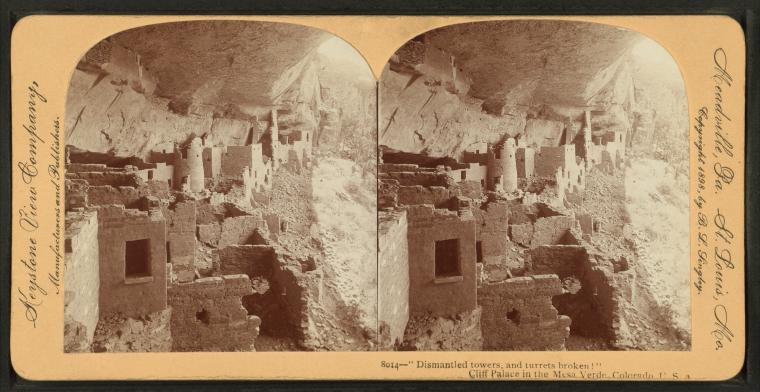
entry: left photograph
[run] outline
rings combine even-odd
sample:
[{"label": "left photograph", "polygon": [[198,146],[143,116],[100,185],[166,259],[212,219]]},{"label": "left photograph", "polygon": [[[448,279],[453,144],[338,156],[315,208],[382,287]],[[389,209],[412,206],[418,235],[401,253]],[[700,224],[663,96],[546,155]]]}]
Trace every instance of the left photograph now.
[{"label": "left photograph", "polygon": [[64,352],[268,351],[368,351],[377,347],[377,244],[376,171],[377,154],[376,85],[371,70],[361,55],[342,39],[319,29],[289,24],[249,21],[193,21],[142,26],[106,37],[83,55],[72,74],[67,96],[65,122],[66,168]]}]

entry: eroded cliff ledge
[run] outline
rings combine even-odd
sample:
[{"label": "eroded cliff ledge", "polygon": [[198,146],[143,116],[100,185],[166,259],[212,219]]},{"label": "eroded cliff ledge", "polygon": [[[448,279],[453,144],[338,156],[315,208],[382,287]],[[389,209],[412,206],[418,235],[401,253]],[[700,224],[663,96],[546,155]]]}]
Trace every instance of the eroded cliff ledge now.
[{"label": "eroded cliff ledge", "polygon": [[[428,32],[413,39],[398,50],[387,66],[380,81],[380,143],[400,150],[438,155],[458,156],[467,146],[480,141],[494,143],[506,133],[512,136],[522,133],[531,118],[567,123],[577,121],[585,110],[604,110],[607,114],[605,127],[631,128],[632,110],[636,104],[636,94],[628,52],[641,36],[631,31],[593,23],[559,23],[555,21],[497,21],[449,26]],[[486,53],[505,53],[505,56],[490,56]]]},{"label": "eroded cliff ledge", "polygon": [[[324,119],[343,103],[330,98],[337,94],[358,96],[353,102],[367,102],[374,93],[374,86],[357,86],[350,79],[337,84],[328,76],[336,71],[335,67],[323,67],[325,59],[317,52],[320,45],[333,36],[321,30],[289,24],[235,21],[195,21],[154,25],[121,32],[102,41],[85,54],[74,71],[67,97],[66,128],[66,143],[88,151],[111,152],[121,156],[145,156],[152,147],[165,142],[184,143],[192,135],[207,135],[213,144],[243,145],[252,132],[264,129],[267,114],[273,107],[280,110],[279,122],[286,127],[294,126],[318,132],[319,125],[331,122]],[[366,123],[370,106],[355,105],[340,112],[340,120],[359,118]]]}]

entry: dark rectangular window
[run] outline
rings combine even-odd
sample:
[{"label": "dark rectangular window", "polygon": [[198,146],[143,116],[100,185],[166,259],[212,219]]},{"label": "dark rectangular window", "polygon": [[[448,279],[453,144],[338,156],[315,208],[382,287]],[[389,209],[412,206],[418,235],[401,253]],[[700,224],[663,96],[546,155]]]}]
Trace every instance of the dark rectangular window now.
[{"label": "dark rectangular window", "polygon": [[154,174],[153,170],[149,170],[148,173],[148,180],[152,180],[154,175]]},{"label": "dark rectangular window", "polygon": [[435,277],[444,277],[457,276],[461,275],[459,257],[459,239],[448,239],[450,240],[435,241]]},{"label": "dark rectangular window", "polygon": [[482,263],[483,261],[482,245],[482,241],[477,241],[476,244],[476,259],[477,263]]},{"label": "dark rectangular window", "polygon": [[73,251],[72,241],[69,237],[69,239],[65,239],[65,253],[72,253]]},{"label": "dark rectangular window", "polygon": [[143,240],[126,241],[125,246],[125,278],[131,278],[151,276],[150,247],[150,239],[141,239]]},{"label": "dark rectangular window", "polygon": [[461,180],[466,180],[466,171],[464,170],[462,171],[461,172]]}]

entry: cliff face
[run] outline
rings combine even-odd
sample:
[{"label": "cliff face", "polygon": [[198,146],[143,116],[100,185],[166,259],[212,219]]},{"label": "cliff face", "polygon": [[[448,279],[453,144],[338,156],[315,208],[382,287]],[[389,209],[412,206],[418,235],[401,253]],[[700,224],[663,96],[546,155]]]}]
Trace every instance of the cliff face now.
[{"label": "cliff face", "polygon": [[610,26],[587,23],[547,21],[496,21],[453,25],[428,32],[410,41],[397,51],[382,74],[380,81],[380,143],[401,150],[439,155],[456,156],[470,144],[481,141],[496,142],[506,134],[512,136],[521,134],[531,118],[578,125],[584,110],[604,111],[605,128],[631,128],[632,110],[636,107],[635,86],[629,53],[631,46],[643,38],[636,33]]},{"label": "cliff face", "polygon": [[[296,25],[261,22],[227,21],[198,21],[152,25],[122,32],[103,40],[84,55],[73,74],[67,98],[66,125],[66,143],[82,149],[101,152],[112,151],[119,155],[145,156],[155,145],[164,142],[184,142],[192,135],[207,135],[214,144],[238,145],[245,143],[251,130],[264,130],[268,125],[270,109],[280,109],[279,123],[285,128],[294,126],[313,131],[319,126],[323,109],[322,90],[329,81],[322,80],[325,66],[316,49],[332,35],[320,30]],[[373,90],[356,92],[365,99],[375,95]]]}]

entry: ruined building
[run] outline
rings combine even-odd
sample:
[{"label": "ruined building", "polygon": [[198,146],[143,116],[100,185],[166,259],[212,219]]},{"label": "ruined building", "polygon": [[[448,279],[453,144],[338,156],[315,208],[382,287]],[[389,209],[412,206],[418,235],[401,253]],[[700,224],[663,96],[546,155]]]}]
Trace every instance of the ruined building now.
[{"label": "ruined building", "polygon": [[249,145],[211,146],[205,138],[193,137],[184,146],[164,145],[152,151],[147,161],[67,148],[66,201],[66,253],[65,348],[67,352],[106,351],[252,351],[259,332],[300,334],[304,327],[304,272],[311,270],[269,238],[278,236],[284,226],[279,217],[255,207],[258,199],[266,196],[278,166],[283,165],[299,170],[309,168],[311,156],[309,132],[292,129],[288,136],[278,135],[276,114],[273,110],[267,138],[253,139]]},{"label": "ruined building", "polygon": [[[517,146],[512,138],[506,138],[501,146],[480,145],[463,153],[464,166],[455,161],[438,159],[386,150],[384,157],[395,163],[381,163],[379,180],[380,220],[380,319],[385,347],[406,350],[563,350],[571,331],[605,340],[614,340],[616,284],[615,271],[599,263],[587,242],[594,233],[588,215],[579,216],[562,207],[583,192],[586,169],[601,169],[604,159],[588,168],[585,159],[576,154],[574,139],[563,145]],[[608,154],[615,142],[609,139],[606,144],[584,145],[593,154]],[[544,183],[544,189],[532,194],[532,183]],[[622,165],[620,158],[609,167],[612,171]]]},{"label": "ruined building", "polygon": [[[478,130],[464,130],[448,138],[438,138],[434,133],[452,130],[436,130],[424,136],[417,132],[413,144],[407,136],[391,136],[405,131],[397,125],[402,112],[414,107],[409,117],[431,109],[437,121],[452,106],[470,103],[452,103],[472,88],[473,80],[462,71],[455,55],[447,55],[440,45],[431,45],[436,34],[424,35],[409,42],[394,55],[383,75],[380,95],[387,94],[385,102],[403,103],[408,92],[409,101],[387,111],[392,117],[386,130],[379,173],[379,317],[382,347],[397,350],[559,350],[610,346],[618,339],[620,314],[619,303],[632,295],[626,288],[633,278],[625,263],[600,254],[592,243],[598,224],[585,210],[583,202],[589,172],[615,173],[624,167],[626,127],[609,127],[612,108],[581,105],[532,109],[522,117],[507,114],[509,108],[487,101],[474,110],[481,122],[470,125],[490,128],[479,141],[462,140],[482,133]],[[428,103],[412,100],[424,93],[410,93],[414,88],[430,90]],[[432,154],[431,149],[452,147],[452,154]],[[466,120],[470,120],[468,108],[456,112]]]}]

